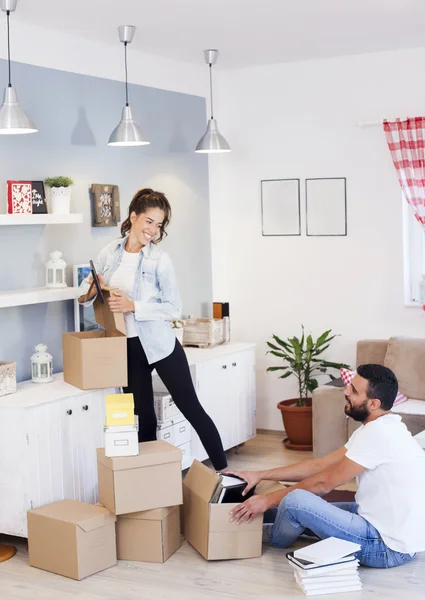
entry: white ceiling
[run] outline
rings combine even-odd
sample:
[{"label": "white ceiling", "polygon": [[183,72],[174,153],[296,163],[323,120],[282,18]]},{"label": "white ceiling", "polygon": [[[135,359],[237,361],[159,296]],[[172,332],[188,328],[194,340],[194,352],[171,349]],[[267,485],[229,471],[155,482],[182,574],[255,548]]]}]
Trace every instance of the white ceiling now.
[{"label": "white ceiling", "polygon": [[116,26],[123,24],[137,25],[137,30],[133,45],[142,52],[199,64],[203,63],[202,49],[219,48],[221,57],[218,65],[222,68],[239,67],[425,46],[425,0],[19,0],[16,14],[11,18],[21,21],[112,44],[119,44]]}]

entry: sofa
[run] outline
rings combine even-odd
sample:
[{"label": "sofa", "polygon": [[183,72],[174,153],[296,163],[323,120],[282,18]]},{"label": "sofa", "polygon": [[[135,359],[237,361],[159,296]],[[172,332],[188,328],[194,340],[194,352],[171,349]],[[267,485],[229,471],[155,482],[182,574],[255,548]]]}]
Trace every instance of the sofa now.
[{"label": "sofa", "polygon": [[[372,363],[379,364],[389,367],[395,374],[399,383],[399,390],[409,399],[391,409],[399,414],[413,436],[425,429],[425,338],[392,337],[388,340],[362,340],[357,343],[356,362],[356,367],[362,364]],[[312,396],[313,434],[313,451],[314,457],[320,457],[336,450],[344,445],[352,433],[360,424],[345,415],[344,410],[345,403],[344,386],[341,381],[317,387]]]}]

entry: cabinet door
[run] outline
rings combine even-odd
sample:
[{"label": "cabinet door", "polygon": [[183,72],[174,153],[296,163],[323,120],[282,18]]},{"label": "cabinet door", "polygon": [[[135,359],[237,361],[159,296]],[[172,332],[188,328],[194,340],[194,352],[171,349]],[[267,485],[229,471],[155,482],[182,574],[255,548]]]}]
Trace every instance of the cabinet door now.
[{"label": "cabinet door", "polygon": [[238,443],[242,443],[256,436],[256,383],[255,360],[255,349],[248,349],[238,354],[237,359],[240,366],[238,373],[238,378],[239,392],[238,396],[239,408],[239,418]]},{"label": "cabinet door", "polygon": [[[228,449],[228,430],[229,408],[227,405],[227,389],[228,371],[227,360],[220,358],[215,358],[196,365],[196,387],[199,399],[203,407],[215,423],[223,442],[224,449]],[[191,446],[193,459],[204,460],[208,457],[196,433],[193,429]]]},{"label": "cabinet door", "polygon": [[33,507],[41,506],[65,498],[91,503],[96,502],[98,486],[97,481],[97,466],[96,449],[103,446],[104,400],[107,389],[84,394],[80,396],[35,407],[27,410],[27,436],[31,459],[30,478],[30,494]]}]

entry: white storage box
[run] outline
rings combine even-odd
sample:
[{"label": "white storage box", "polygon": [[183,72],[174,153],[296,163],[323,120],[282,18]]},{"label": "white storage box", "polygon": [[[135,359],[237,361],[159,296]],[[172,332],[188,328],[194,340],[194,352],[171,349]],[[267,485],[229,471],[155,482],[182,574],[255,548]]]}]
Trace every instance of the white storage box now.
[{"label": "white storage box", "polygon": [[164,440],[173,445],[179,447],[184,444],[191,441],[191,427],[189,423],[186,419],[183,418],[178,420],[174,421],[158,426],[157,431],[157,439]]},{"label": "white storage box", "polygon": [[166,392],[154,392],[154,406],[158,424],[162,424],[173,419],[174,420],[177,418],[184,418],[182,414],[177,407],[174,402],[170,394]]},{"label": "white storage box", "polygon": [[116,457],[135,456],[139,456],[138,427],[138,418],[135,414],[135,421],[134,425],[108,426],[104,427],[105,451],[105,456],[109,458]]},{"label": "white storage box", "polygon": [[191,445],[190,441],[178,447],[181,450],[182,454],[182,470],[186,469],[190,467],[193,461],[191,454]]},{"label": "white storage box", "polygon": [[16,362],[0,362],[0,396],[3,396],[7,394],[15,393],[17,388],[16,381]]}]

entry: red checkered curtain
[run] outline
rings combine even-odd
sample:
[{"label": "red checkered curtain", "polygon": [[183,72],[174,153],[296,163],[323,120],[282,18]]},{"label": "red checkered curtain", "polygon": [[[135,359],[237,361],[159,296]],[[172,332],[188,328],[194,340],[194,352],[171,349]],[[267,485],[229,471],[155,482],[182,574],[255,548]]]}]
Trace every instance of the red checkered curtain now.
[{"label": "red checkered curtain", "polygon": [[397,118],[394,122],[384,121],[383,125],[392,158],[404,196],[413,209],[416,218],[425,230],[425,116],[401,120]]}]

